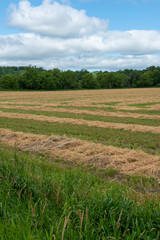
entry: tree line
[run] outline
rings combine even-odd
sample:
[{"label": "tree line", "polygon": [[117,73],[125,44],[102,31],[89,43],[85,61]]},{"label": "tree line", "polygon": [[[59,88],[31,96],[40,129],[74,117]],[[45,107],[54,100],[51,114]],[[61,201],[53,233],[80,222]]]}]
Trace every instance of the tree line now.
[{"label": "tree line", "polygon": [[130,69],[120,70],[115,72],[101,71],[90,72],[85,69],[78,71],[73,71],[69,70],[65,71],[62,71],[56,68],[50,70],[46,70],[42,68],[38,68],[34,66],[28,66],[26,67],[0,67],[0,89],[23,90],[54,90],[77,89],[101,89],[124,88],[151,87],[160,87],[160,67],[151,66],[143,70],[138,70]]}]

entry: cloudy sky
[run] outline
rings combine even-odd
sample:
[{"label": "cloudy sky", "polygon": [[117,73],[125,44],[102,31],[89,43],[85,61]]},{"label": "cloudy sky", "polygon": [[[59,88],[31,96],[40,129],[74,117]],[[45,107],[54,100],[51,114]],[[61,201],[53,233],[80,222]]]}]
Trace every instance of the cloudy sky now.
[{"label": "cloudy sky", "polygon": [[160,66],[160,0],[6,0],[0,2],[0,66],[15,66],[32,65],[41,66],[46,69],[57,68],[64,70],[68,69],[77,70],[84,68],[90,70],[116,70],[128,68],[142,69],[152,65]]}]

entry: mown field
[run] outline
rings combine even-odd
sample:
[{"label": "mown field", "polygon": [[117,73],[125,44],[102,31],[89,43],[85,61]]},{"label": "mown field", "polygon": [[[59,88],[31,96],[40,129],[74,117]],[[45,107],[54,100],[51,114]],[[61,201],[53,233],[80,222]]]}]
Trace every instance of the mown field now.
[{"label": "mown field", "polygon": [[0,239],[151,239],[160,239],[160,88],[152,89],[91,90],[77,91],[33,92],[0,92],[0,165]]}]

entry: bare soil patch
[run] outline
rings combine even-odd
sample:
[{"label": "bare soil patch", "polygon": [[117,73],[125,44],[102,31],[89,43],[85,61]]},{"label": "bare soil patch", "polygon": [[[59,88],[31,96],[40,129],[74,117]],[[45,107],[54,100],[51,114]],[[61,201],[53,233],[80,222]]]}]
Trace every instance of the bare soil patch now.
[{"label": "bare soil patch", "polygon": [[40,152],[50,154],[53,158],[60,158],[67,161],[73,161],[77,163],[82,163],[87,165],[91,165],[100,169],[107,169],[111,168],[120,170],[121,173],[130,174],[141,174],[152,175],[160,178],[160,156],[155,156],[147,154],[140,150],[136,151],[135,150],[123,149],[111,146],[105,146],[101,144],[97,144],[71,138],[55,136],[47,137],[43,135],[38,135],[19,132],[16,132],[0,128],[0,141],[8,144],[14,147],[16,147],[22,150],[26,150],[34,152]]},{"label": "bare soil patch", "polygon": [[120,129],[128,130],[136,132],[145,132],[160,133],[160,127],[156,127],[139,125],[130,124],[116,123],[105,122],[95,121],[91,121],[75,119],[67,118],[49,117],[41,115],[42,116],[30,114],[9,113],[3,113],[1,110],[0,112],[0,116],[5,117],[12,118],[27,119],[41,121],[55,122],[62,123],[66,123],[78,125],[84,125],[88,126],[105,128]]}]

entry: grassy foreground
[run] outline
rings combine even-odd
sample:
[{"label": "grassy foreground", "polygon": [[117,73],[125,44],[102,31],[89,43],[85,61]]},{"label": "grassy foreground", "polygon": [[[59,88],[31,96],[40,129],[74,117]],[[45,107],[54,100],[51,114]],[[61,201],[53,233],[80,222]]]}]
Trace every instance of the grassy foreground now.
[{"label": "grassy foreground", "polygon": [[[45,160],[43,156],[33,155],[26,153],[18,152],[13,149],[0,145],[0,240],[21,239],[64,239],[68,240],[72,239],[76,240],[83,239],[125,239],[129,240],[134,239],[157,240],[160,239],[160,210],[159,201],[153,200],[144,194],[136,192],[124,185],[111,182],[92,174],[81,168],[64,167],[59,161],[50,162]],[[135,199],[142,199],[140,201]]]}]

